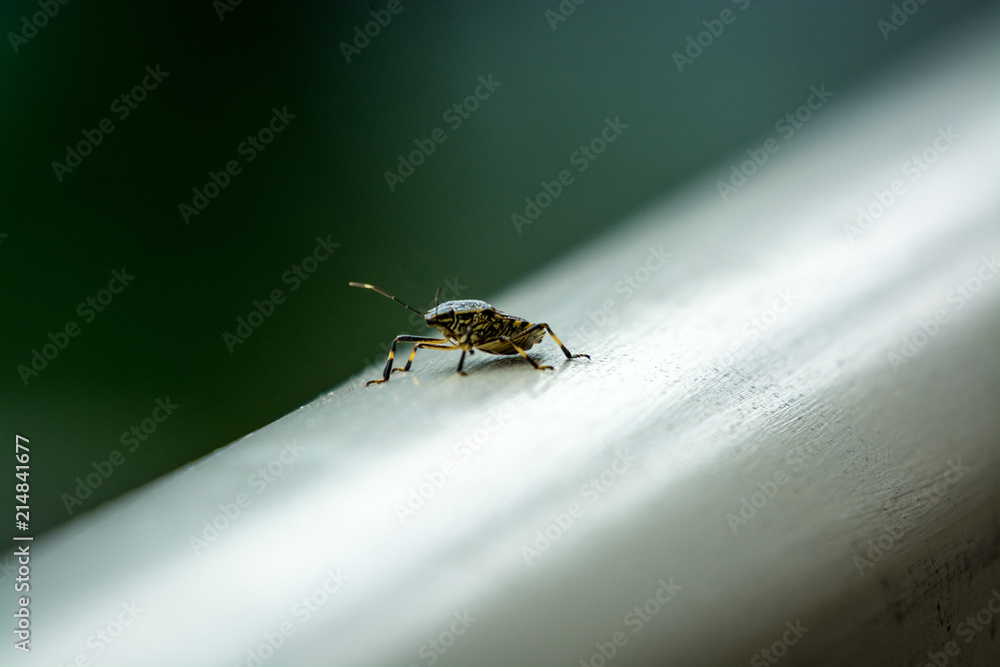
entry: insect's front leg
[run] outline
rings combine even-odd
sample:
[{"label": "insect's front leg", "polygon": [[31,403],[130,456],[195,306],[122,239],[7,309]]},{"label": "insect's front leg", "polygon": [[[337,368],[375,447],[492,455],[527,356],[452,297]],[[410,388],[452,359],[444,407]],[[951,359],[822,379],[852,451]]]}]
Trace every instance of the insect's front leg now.
[{"label": "insect's front leg", "polygon": [[[391,346],[387,361],[384,369],[382,379],[378,379],[367,382],[366,386],[379,383],[387,382],[390,376],[397,343],[402,342],[425,343],[435,343],[439,344],[445,342],[441,339],[427,337],[408,335],[400,335],[395,338]],[[408,370],[413,357],[412,353],[410,359],[403,370]],[[415,345],[414,354],[416,349]]]},{"label": "insect's front leg", "polygon": [[431,339],[438,342],[434,343],[419,343],[415,344],[407,361],[404,367],[392,369],[392,372],[407,372],[410,368],[415,356],[417,349],[427,349],[450,350],[458,349],[458,346],[448,341],[439,339]]}]

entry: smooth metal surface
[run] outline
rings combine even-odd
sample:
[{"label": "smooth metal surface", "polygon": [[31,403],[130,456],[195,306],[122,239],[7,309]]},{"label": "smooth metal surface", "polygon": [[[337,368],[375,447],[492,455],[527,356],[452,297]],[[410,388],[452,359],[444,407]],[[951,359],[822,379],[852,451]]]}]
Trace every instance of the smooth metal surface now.
[{"label": "smooth metal surface", "polygon": [[[498,308],[550,323],[570,349],[594,357],[569,361],[548,340],[532,354],[557,370],[539,373],[519,358],[472,357],[467,378],[455,376],[456,355],[427,352],[412,371],[367,389],[374,367],[286,417],[179,472],[71,523],[34,545],[34,652],[24,657],[4,642],[3,664],[71,665],[79,655],[101,667],[148,665],[579,665],[748,664],[761,649],[782,650],[781,665],[911,665],[955,642],[964,664],[987,664],[998,656],[997,619],[966,641],[960,623],[987,606],[1000,577],[1000,276],[985,277],[1000,251],[1000,195],[996,184],[1000,126],[995,36],[983,30],[851,95],[839,92],[725,203],[715,185],[729,174],[727,163],[584,250],[500,296],[482,295]],[[865,233],[850,241],[844,229],[897,178],[907,187]],[[947,127],[958,137],[912,182],[903,164],[932,147]],[[109,645],[94,638],[109,631],[132,601],[141,610]],[[889,353],[903,355],[924,327],[924,343],[894,369]],[[958,306],[956,285],[972,294]]]}]

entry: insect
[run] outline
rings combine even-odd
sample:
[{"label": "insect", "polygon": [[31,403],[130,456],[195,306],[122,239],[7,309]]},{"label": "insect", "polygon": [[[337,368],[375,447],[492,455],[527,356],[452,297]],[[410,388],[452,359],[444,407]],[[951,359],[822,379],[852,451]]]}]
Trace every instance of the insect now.
[{"label": "insect", "polygon": [[[547,331],[568,359],[580,357],[591,358],[586,354],[571,354],[546,323],[534,323],[503,313],[486,302],[478,300],[454,300],[439,304],[440,288],[437,293],[434,308],[423,314],[382,289],[370,284],[350,282],[350,286],[376,291],[423,317],[427,325],[438,329],[445,335],[443,339],[410,335],[399,335],[393,340],[382,378],[370,381],[365,386],[388,381],[392,372],[409,371],[417,349],[462,350],[457,371],[460,375],[467,375],[462,371],[466,353],[473,355],[475,350],[500,355],[520,354],[535,368],[541,370],[551,370],[552,366],[541,366],[524,352],[541,341]],[[415,343],[405,367],[392,368],[397,343]]]}]

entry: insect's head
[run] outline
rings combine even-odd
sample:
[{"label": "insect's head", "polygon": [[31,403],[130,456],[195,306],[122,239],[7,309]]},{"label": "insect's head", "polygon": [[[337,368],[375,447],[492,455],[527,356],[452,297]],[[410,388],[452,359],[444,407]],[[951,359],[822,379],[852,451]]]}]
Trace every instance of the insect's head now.
[{"label": "insect's head", "polygon": [[440,288],[435,299],[435,307],[425,313],[421,313],[387,292],[371,284],[350,282],[349,286],[373,290],[391,299],[422,317],[428,326],[439,329],[447,336],[455,337],[458,332],[466,327],[461,326],[459,320],[464,317],[468,317],[468,313],[460,307],[467,304],[477,304],[481,302],[447,302],[440,305]]},{"label": "insect's head", "polygon": [[428,326],[439,328],[443,331],[452,331],[456,323],[456,313],[453,308],[447,307],[448,303],[442,306],[437,305],[432,309],[428,311],[424,317]]},{"label": "insect's head", "polygon": [[456,323],[457,313],[448,303],[439,305],[440,288],[436,295],[434,308],[425,313],[421,313],[399,299],[385,291],[371,284],[350,282],[349,286],[372,290],[389,298],[417,314],[423,318],[428,326],[435,327],[447,334],[452,331]]}]

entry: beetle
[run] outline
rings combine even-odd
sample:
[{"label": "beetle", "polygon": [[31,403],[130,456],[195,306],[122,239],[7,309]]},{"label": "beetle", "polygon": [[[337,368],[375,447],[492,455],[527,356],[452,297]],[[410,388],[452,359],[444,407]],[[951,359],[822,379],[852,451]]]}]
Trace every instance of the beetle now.
[{"label": "beetle", "polygon": [[[467,375],[462,369],[467,351],[471,356],[476,350],[499,355],[521,354],[537,370],[553,370],[551,366],[540,365],[526,354],[526,350],[539,343],[547,331],[568,359],[582,357],[591,358],[586,354],[572,354],[560,341],[547,323],[535,323],[507,314],[481,300],[454,300],[439,304],[440,288],[437,293],[434,308],[423,314],[387,292],[371,284],[350,282],[349,286],[372,290],[387,297],[423,317],[428,326],[439,329],[443,335],[443,339],[402,334],[393,340],[382,378],[367,382],[366,386],[388,381],[392,372],[409,371],[417,350],[421,348],[441,350],[462,350],[457,371],[459,375]],[[397,343],[415,343],[405,367],[392,368]]]}]

